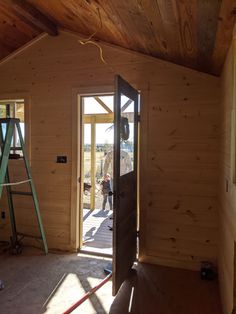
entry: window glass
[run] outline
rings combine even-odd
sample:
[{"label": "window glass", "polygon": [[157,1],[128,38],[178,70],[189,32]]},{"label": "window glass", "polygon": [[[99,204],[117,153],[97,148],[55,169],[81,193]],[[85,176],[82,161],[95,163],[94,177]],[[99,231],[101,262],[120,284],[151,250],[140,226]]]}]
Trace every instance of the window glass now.
[{"label": "window glass", "polygon": [[[3,101],[0,101],[0,118],[18,118],[20,121],[20,126],[23,139],[25,139],[25,118],[24,105],[24,101],[22,100],[7,100]],[[12,147],[20,147],[20,142],[18,133],[15,129],[14,137],[13,135]],[[3,137],[5,137],[6,131],[6,124],[2,124],[2,129]],[[23,153],[20,151],[13,151],[21,154]]]}]

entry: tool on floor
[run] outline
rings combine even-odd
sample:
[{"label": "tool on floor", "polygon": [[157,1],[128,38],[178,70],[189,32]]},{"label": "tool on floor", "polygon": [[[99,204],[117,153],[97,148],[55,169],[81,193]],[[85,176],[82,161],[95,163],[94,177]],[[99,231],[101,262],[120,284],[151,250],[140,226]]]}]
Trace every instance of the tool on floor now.
[{"label": "tool on floor", "polygon": [[[1,198],[4,185],[6,187],[10,218],[11,226],[12,230],[11,243],[12,253],[16,254],[20,254],[22,250],[22,244],[21,240],[25,237],[35,238],[36,240],[41,239],[45,253],[46,254],[48,253],[48,249],[42,221],[40,213],[38,200],[34,183],[32,178],[30,166],[27,156],[23,138],[20,125],[20,120],[13,118],[8,118],[4,119],[0,119],[0,147],[1,151],[0,166],[0,198]],[[32,197],[40,233],[41,236],[37,237],[17,232],[14,208],[13,195],[27,196]],[[21,181],[12,183],[10,180],[8,165],[9,159],[18,159],[22,157],[23,159],[25,168],[26,169],[27,177],[26,179]],[[25,183],[29,183],[30,191],[25,192],[23,191],[12,190],[12,186],[20,185]],[[12,147],[13,139],[14,137],[19,139],[20,146]],[[22,156],[20,154],[16,154],[15,151],[22,151]],[[12,150],[15,153],[11,154]]]},{"label": "tool on floor", "polygon": [[109,275],[104,278],[101,283],[96,286],[93,288],[88,292],[80,299],[73,305],[67,310],[64,312],[62,313],[64,314],[68,314],[72,312],[85,301],[94,293],[100,288],[107,282],[109,281],[109,280],[112,276],[112,272],[110,272]]}]

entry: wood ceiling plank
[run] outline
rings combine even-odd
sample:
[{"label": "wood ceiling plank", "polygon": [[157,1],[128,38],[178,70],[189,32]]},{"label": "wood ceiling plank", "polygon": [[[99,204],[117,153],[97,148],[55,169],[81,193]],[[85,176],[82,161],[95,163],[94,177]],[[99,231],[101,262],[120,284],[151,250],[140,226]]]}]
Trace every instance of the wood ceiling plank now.
[{"label": "wood ceiling plank", "polygon": [[219,75],[223,66],[227,52],[229,48],[232,38],[233,30],[236,20],[236,0],[223,0],[220,8],[220,12],[218,18],[218,24],[214,49],[212,60],[212,69],[215,74]]},{"label": "wood ceiling plank", "polygon": [[[111,0],[107,1],[101,0],[28,0],[0,0],[0,9],[2,3],[19,3],[22,8],[30,4],[38,12],[53,24],[80,34],[84,34],[85,39],[94,33],[93,40],[100,40],[149,55],[209,73],[220,73],[231,40],[234,24],[236,20],[236,0],[128,0]],[[18,12],[12,13],[7,17],[9,21],[7,25],[1,25],[1,9],[0,12],[0,39],[5,41],[6,49],[17,47],[36,36],[42,30],[42,26],[35,22],[36,16],[29,21],[29,17]],[[220,10],[219,22],[217,16]],[[11,18],[15,22],[10,22]]]},{"label": "wood ceiling plank", "polygon": [[[52,19],[54,20],[62,27],[78,33],[83,34],[85,38],[91,36],[96,30],[97,34],[93,37],[99,39],[115,44],[119,44],[123,46],[127,44],[126,40],[124,38],[119,29],[119,22],[113,14],[114,13],[109,11],[109,6],[101,1],[101,4],[97,3],[93,1],[72,1],[74,0],[67,1],[63,0],[59,1],[58,0],[56,6],[53,0],[43,1],[33,0],[29,0],[29,2],[39,9]],[[100,20],[97,7],[99,11],[102,21],[102,26]]]},{"label": "wood ceiling plank", "polygon": [[197,62],[197,67],[202,70],[206,72],[212,72],[212,58],[214,46],[216,35],[218,18],[221,2],[221,0],[217,0],[213,1],[204,0],[198,2],[197,13],[197,49],[198,53]]},{"label": "wood ceiling plank", "polygon": [[181,34],[179,28],[179,13],[177,9],[176,4],[174,1],[170,0],[156,0],[156,5],[157,7],[162,20],[163,26],[163,35],[165,38],[167,45],[168,49],[168,53],[171,57],[171,60],[177,62],[182,62],[183,54],[183,52],[181,48]]},{"label": "wood ceiling plank", "polygon": [[0,40],[3,46],[5,46],[9,53],[20,47],[38,35],[41,31],[29,25],[16,15],[12,7],[8,5],[4,2],[0,2]]},{"label": "wood ceiling plank", "polygon": [[9,4],[15,8],[18,13],[19,14],[25,18],[38,27],[52,36],[54,36],[58,35],[57,26],[37,9],[31,5],[31,4],[24,0],[3,0],[5,1]]},{"label": "wood ceiling plank", "polygon": [[[101,40],[120,45],[127,43],[124,35],[120,30],[120,22],[119,18],[114,13],[114,11],[110,10],[109,3],[104,5],[104,1],[99,1],[99,0],[95,2],[93,1],[84,2],[87,4],[82,6],[82,8],[78,13],[80,14],[85,26],[82,30],[83,33],[85,33],[85,30],[88,29],[88,24],[93,28],[89,31],[89,35],[95,32],[94,38],[101,39]],[[87,22],[91,20],[91,23]],[[78,1],[73,1],[76,2]]]},{"label": "wood ceiling plank", "polygon": [[7,37],[12,37],[17,41],[15,42],[20,42],[28,39],[30,38],[32,33],[36,33],[29,27],[28,29],[27,26],[22,21],[13,14],[8,12],[0,3],[0,12],[1,10],[0,17],[0,28],[2,35],[7,34],[8,36],[5,36],[7,41]]},{"label": "wood ceiling plank", "polygon": [[107,27],[110,29],[112,36],[116,36],[111,39],[113,44],[117,44],[123,47],[131,47],[131,43],[129,35],[127,32],[124,32],[124,28],[122,24],[122,22],[119,15],[117,15],[113,8],[112,4],[110,2],[105,4],[104,5],[104,1],[98,0],[99,4],[99,7],[102,8],[102,13],[103,27]]},{"label": "wood ceiling plank", "polygon": [[[163,57],[167,60],[169,59],[170,51],[167,41],[167,38],[164,24],[162,18],[161,12],[160,12],[158,4],[155,1],[151,0],[139,0],[139,6],[141,11],[142,9],[142,14],[146,17],[150,30],[150,35],[151,33],[153,39],[152,40],[151,48],[152,52],[153,53],[158,57]],[[159,52],[157,53],[156,49],[157,45],[158,47]]]},{"label": "wood ceiling plank", "polygon": [[177,24],[180,36],[180,42],[182,55],[182,59],[181,63],[193,68],[197,67],[196,66],[197,60],[197,19],[196,15],[198,2],[197,0],[187,0],[183,1],[176,1],[176,14],[178,17],[178,22]]},{"label": "wood ceiling plank", "polygon": [[[127,0],[120,0],[118,4],[116,0],[112,0],[108,2],[114,12],[113,15],[119,16],[121,30],[125,35],[128,39],[129,43],[129,49],[138,51],[147,54],[152,54],[155,46],[156,46],[156,41],[151,30],[149,22],[146,17],[146,16],[143,12],[142,6],[135,0],[125,1]],[[158,55],[162,54],[159,50]]]}]

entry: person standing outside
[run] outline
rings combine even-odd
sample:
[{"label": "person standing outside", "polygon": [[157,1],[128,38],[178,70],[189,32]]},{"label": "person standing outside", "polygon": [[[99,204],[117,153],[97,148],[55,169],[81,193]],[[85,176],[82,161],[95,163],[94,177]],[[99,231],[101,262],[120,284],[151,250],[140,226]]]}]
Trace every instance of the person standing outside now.
[{"label": "person standing outside", "polygon": [[101,188],[102,186],[101,192],[103,196],[102,210],[105,210],[106,204],[108,199],[110,210],[112,210],[112,196],[111,191],[112,193],[111,184],[111,178],[109,173],[106,173],[102,182],[101,183]]},{"label": "person standing outside", "polygon": [[[131,158],[127,152],[123,150],[121,150],[120,153],[120,175],[124,175],[124,174],[128,173],[133,170],[133,167]],[[111,177],[111,186],[112,188],[113,170],[113,150],[111,150],[107,152],[105,156],[103,172],[104,174],[109,173]]]}]

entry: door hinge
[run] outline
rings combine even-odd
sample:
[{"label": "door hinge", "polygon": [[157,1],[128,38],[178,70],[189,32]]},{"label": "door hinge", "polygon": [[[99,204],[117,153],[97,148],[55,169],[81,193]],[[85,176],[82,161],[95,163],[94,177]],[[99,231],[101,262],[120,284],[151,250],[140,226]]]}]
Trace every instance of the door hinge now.
[{"label": "door hinge", "polygon": [[137,118],[138,122],[140,122],[141,118],[140,113]]},{"label": "door hinge", "polygon": [[139,239],[139,230],[137,230],[137,236]]}]

